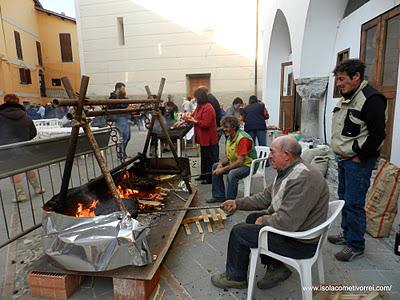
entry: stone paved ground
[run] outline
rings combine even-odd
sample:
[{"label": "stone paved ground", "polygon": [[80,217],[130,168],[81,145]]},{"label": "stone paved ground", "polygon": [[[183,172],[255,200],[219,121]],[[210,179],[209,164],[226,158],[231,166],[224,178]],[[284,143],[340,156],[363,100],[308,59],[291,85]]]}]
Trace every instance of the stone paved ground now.
[{"label": "stone paved ground", "polygon": [[[237,223],[243,221],[248,213],[244,212],[237,212],[224,222],[225,229],[217,230],[212,233],[205,233],[203,241],[193,224],[191,228],[192,235],[187,236],[181,227],[163,263],[160,290],[165,290],[163,299],[245,299],[247,290],[233,290],[226,291],[218,289],[211,285],[210,278],[212,274],[224,271],[227,245],[230,229]],[[394,237],[383,239],[374,239],[366,235],[366,251],[364,256],[350,263],[344,263],[336,261],[333,256],[335,252],[340,250],[340,246],[334,246],[327,243],[323,248],[323,253],[325,268],[325,280],[327,284],[358,285],[389,285],[393,288],[389,294],[391,299],[400,299],[400,257],[393,254]],[[12,290],[15,294],[2,294],[2,299],[30,299],[26,279],[26,269],[32,259],[39,256],[41,252],[40,239],[40,230],[35,231],[12,245],[7,256],[5,249],[1,250],[0,258],[2,265],[8,264],[14,272],[9,273],[15,286]],[[70,299],[113,299],[112,280],[108,278],[88,278]],[[299,275],[294,272],[289,279],[273,289],[263,291],[255,288],[254,299],[301,299],[301,291]],[[141,149],[145,136],[144,132],[138,132],[135,127],[133,134],[135,142],[131,142],[129,152],[133,155]],[[211,196],[211,186],[199,185],[199,205],[206,205],[205,200]],[[331,199],[336,199],[336,179],[334,168],[331,167],[328,179],[332,195]],[[332,227],[331,232],[338,232],[340,227],[339,218]],[[253,187],[253,191],[261,191],[262,185],[259,179]],[[261,264],[256,271],[259,277],[263,275],[263,269]],[[270,170],[267,172],[269,181],[274,177],[274,171]],[[313,281],[317,284],[317,272],[313,269]],[[243,187],[239,185],[239,196],[243,194]]]}]

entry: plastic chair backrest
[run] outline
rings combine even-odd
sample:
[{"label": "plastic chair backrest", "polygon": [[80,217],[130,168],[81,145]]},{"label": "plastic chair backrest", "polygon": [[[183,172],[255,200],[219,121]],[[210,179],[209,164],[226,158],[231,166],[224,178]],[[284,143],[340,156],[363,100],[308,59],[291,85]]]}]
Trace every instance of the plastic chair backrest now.
[{"label": "plastic chair backrest", "polygon": [[[270,148],[266,146],[255,146],[255,149],[257,153],[257,158],[265,158],[269,156]],[[267,165],[267,161],[261,161],[258,167],[257,173],[264,173],[265,169]]]},{"label": "plastic chair backrest", "polygon": [[[317,237],[321,237],[319,242],[318,249],[324,240],[330,226],[341,211],[344,205],[344,200],[340,200],[330,201],[328,211],[327,220],[318,226],[306,231],[301,232],[301,236],[295,237],[298,239],[305,239],[303,240],[313,239]],[[261,230],[259,235],[263,234],[259,240],[261,242],[260,245],[265,245],[266,233]]]}]

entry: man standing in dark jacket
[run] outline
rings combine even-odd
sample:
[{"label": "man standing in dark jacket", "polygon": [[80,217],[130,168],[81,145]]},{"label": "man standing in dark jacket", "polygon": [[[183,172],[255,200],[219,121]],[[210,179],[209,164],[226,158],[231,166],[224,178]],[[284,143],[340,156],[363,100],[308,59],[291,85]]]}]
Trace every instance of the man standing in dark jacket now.
[{"label": "man standing in dark jacket", "polygon": [[256,138],[258,141],[258,146],[266,146],[266,125],[265,120],[269,118],[268,112],[265,107],[264,103],[260,102],[255,95],[251,95],[249,99],[249,104],[243,109],[242,114],[243,121],[245,122],[244,131],[248,133],[253,139],[254,143],[256,143]]},{"label": "man standing in dark jacket", "polygon": [[[118,159],[123,160],[127,159],[126,148],[131,136],[130,127],[129,121],[131,114],[127,113],[125,114],[113,115],[113,120],[122,138],[122,144],[118,153],[117,152]],[[110,93],[109,99],[126,99],[126,93],[125,84],[121,82],[117,82],[115,85],[115,90]],[[124,109],[128,107],[128,104],[117,104],[115,105],[110,105],[109,108],[112,109]]]},{"label": "man standing in dark jacket", "polygon": [[370,185],[370,177],[379,155],[379,151],[385,138],[387,98],[379,92],[370,86],[364,78],[365,65],[359,59],[350,59],[337,66],[333,72],[336,78],[336,84],[340,91],[342,97],[337,103],[333,111],[331,146],[337,157],[338,163],[338,198],[346,201],[342,213],[342,220],[341,225],[343,233],[327,238],[332,243],[346,246],[334,256],[340,261],[350,261],[364,252],[365,244],[364,236],[366,228],[366,219],[364,207],[366,194]]},{"label": "man standing in dark jacket", "polygon": [[[4,145],[26,141],[33,139],[36,136],[37,132],[36,128],[31,118],[27,115],[24,107],[19,102],[19,98],[14,94],[6,94],[4,97],[4,104],[0,105],[0,145]],[[28,200],[23,188],[23,183],[20,175],[13,176],[16,192],[16,201],[23,201]],[[37,180],[35,170],[31,170],[26,172],[30,183],[33,187],[36,194],[44,193],[45,191],[40,185]]]}]

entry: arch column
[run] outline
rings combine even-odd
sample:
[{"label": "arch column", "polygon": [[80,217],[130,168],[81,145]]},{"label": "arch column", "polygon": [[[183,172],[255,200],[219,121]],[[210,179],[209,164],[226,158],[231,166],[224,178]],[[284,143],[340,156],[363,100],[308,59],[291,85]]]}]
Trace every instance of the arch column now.
[{"label": "arch column", "polygon": [[319,104],[323,98],[327,90],[327,86],[329,77],[315,77],[313,78],[303,78],[295,79],[296,88],[296,92],[300,95],[301,99],[301,128],[302,134],[304,138],[318,137],[319,129]]}]

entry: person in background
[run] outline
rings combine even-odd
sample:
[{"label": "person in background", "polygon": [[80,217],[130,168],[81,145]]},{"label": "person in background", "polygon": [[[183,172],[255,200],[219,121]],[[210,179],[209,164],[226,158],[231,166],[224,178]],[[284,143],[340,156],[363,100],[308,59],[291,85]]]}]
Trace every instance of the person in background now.
[{"label": "person in background", "polygon": [[167,101],[166,105],[170,107],[172,107],[173,113],[178,113],[179,109],[177,105],[174,102],[174,96],[170,94],[167,97]]},{"label": "person in background", "polygon": [[[168,101],[165,106],[165,111],[163,115],[167,129],[170,129],[176,122],[176,116],[177,118],[176,111],[177,107],[172,101]],[[162,143],[162,152],[168,152],[172,150],[168,148],[170,147],[169,146],[166,140],[163,140]],[[161,131],[161,126],[160,129]]]},{"label": "person in background", "polygon": [[42,119],[42,116],[37,112],[38,108],[34,105],[28,105],[28,108],[26,108],[26,112],[29,117],[33,120],[37,120]]},{"label": "person in background", "polygon": [[197,102],[195,98],[196,97],[192,97],[190,101],[191,101],[192,107],[192,113],[197,107]]},{"label": "person in background", "polygon": [[[117,153],[118,159],[123,160],[127,159],[126,148],[131,137],[131,133],[129,120],[131,119],[131,115],[128,113],[124,114],[112,115],[112,119],[114,123],[122,137],[121,152]],[[121,82],[117,82],[115,85],[115,90],[110,93],[109,99],[127,99],[126,94],[126,88],[125,84]],[[113,105],[109,105],[109,109],[124,109],[128,107],[128,104],[117,104]]]},{"label": "person in background", "polygon": [[192,113],[193,109],[192,100],[191,102],[191,98],[189,95],[186,99],[185,97],[183,98],[182,109],[183,113]]},{"label": "person in background", "polygon": [[[105,116],[97,116],[93,118],[89,126],[96,127],[102,128],[107,126],[107,121]],[[93,111],[100,111],[102,110],[102,106],[98,105],[93,107]],[[63,117],[63,121],[66,114],[66,112]]]},{"label": "person in background", "polygon": [[222,134],[222,129],[220,124],[221,118],[221,108],[220,104],[218,100],[213,94],[209,93],[207,87],[207,95],[210,103],[214,109],[216,113],[216,124],[218,132],[218,140],[219,140]]},{"label": "person in background", "polygon": [[259,101],[255,95],[251,95],[249,99],[249,103],[242,111],[242,118],[245,124],[244,129],[253,139],[255,143],[257,137],[258,146],[266,146],[266,125],[265,121],[269,118],[268,112],[264,104]]},{"label": "person in background", "polygon": [[198,105],[196,109],[193,113],[187,120],[194,123],[195,135],[196,142],[200,144],[201,154],[201,175],[195,180],[201,180],[202,184],[212,184],[212,177],[211,173],[213,164],[218,161],[218,138],[216,120],[216,113],[210,102],[207,94],[208,90],[205,88],[200,87],[193,93]]},{"label": "person in background", "polygon": [[237,97],[233,100],[232,105],[232,106],[227,109],[225,113],[226,116],[234,116],[238,118],[239,120],[241,113],[241,108],[244,104],[243,100],[239,97]]},{"label": "person in background", "polygon": [[220,109],[221,121],[224,116],[225,116],[226,112],[224,108],[224,103],[220,103]]},{"label": "person in background", "polygon": [[[25,109],[19,102],[19,98],[14,94],[6,94],[4,97],[4,104],[0,105],[0,145],[6,145],[31,140],[36,136],[37,132],[36,128],[31,118],[26,114]],[[27,197],[24,191],[23,182],[20,175],[14,175],[11,179],[15,187],[16,195],[16,202],[26,201]],[[46,191],[40,185],[37,179],[36,173],[33,169],[26,172],[29,182],[32,186],[36,194],[41,194]]]},{"label": "person in background", "polygon": [[333,72],[336,78],[336,84],[342,96],[333,109],[331,146],[337,158],[338,164],[338,196],[345,201],[342,213],[341,227],[343,231],[338,235],[328,236],[328,242],[339,245],[344,245],[343,249],[335,254],[336,260],[348,262],[363,254],[365,247],[365,241],[364,236],[366,229],[365,198],[370,185],[370,179],[386,135],[387,101],[386,97],[369,85],[368,81],[364,80],[365,64],[357,59],[350,59],[337,66]]},{"label": "person in background", "polygon": [[[226,157],[213,165],[212,184],[212,198],[206,201],[207,203],[222,202],[228,199],[236,199],[239,180],[249,175],[252,161],[258,157],[254,147],[254,143],[251,137],[245,132],[240,129],[240,123],[239,119],[233,116],[226,116],[221,121],[222,126],[227,139],[226,146]],[[224,175],[227,175],[227,187],[225,190]]]},{"label": "person in background", "polygon": [[44,106],[40,104],[39,104],[37,109],[37,113],[39,114],[42,119],[45,118],[45,114],[46,110]]}]

